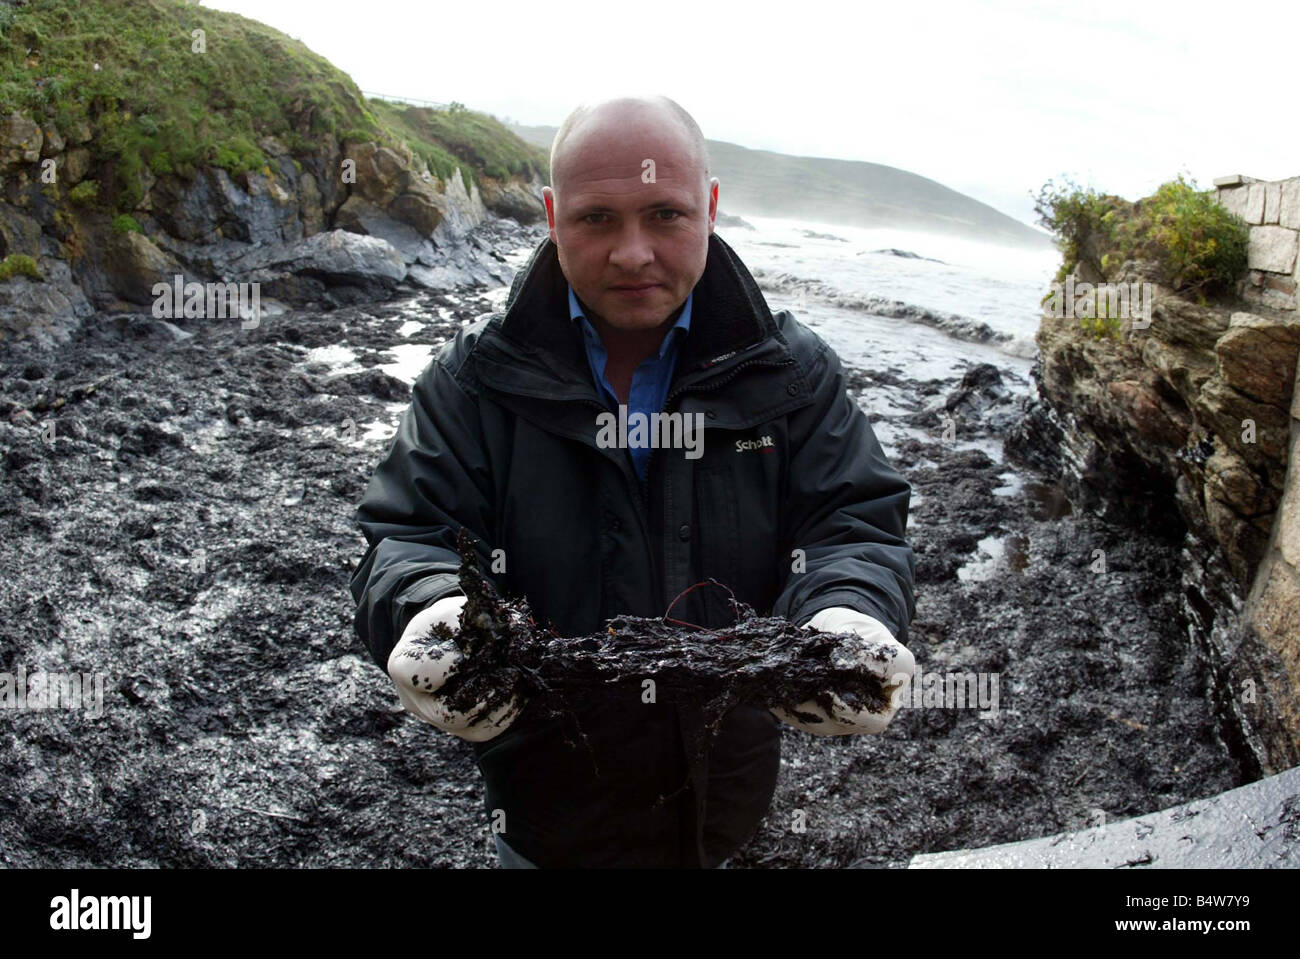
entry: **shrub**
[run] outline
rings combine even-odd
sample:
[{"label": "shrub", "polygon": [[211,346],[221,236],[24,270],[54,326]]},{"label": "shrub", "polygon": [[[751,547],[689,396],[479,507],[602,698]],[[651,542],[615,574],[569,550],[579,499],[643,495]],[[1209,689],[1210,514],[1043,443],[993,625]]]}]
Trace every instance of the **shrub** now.
[{"label": "shrub", "polygon": [[265,166],[266,160],[260,149],[243,137],[234,137],[229,142],[215,146],[213,161],[215,165],[224,168],[232,177]]},{"label": "shrub", "polygon": [[[1068,179],[1059,188],[1052,179],[1046,182],[1035,199],[1035,209],[1040,224],[1055,234],[1063,256],[1062,265],[1056,277],[1057,282],[1063,281],[1085,255],[1084,246],[1089,238],[1096,237],[1104,246],[1113,238],[1115,218],[1125,202],[1119,198],[1102,194],[1090,188],[1082,188]],[[1091,264],[1100,271],[1103,264],[1096,262]]]},{"label": "shrub", "polygon": [[68,194],[69,201],[75,204],[87,204],[92,202],[98,197],[99,183],[94,180],[83,180],[71,189]]},{"label": "shrub", "polygon": [[1106,311],[1104,306],[1095,317],[1080,317],[1079,321],[1081,328],[1095,339],[1122,339],[1123,318],[1105,315]]},{"label": "shrub", "polygon": [[112,228],[115,232],[124,234],[130,232],[143,233],[144,231],[138,222],[130,214],[120,214],[113,219],[112,224]]},{"label": "shrub", "polygon": [[1245,269],[1248,232],[1245,222],[1217,203],[1212,191],[1201,191],[1181,176],[1162,185],[1153,195],[1133,203],[1069,183],[1059,188],[1050,179],[1039,192],[1034,206],[1042,225],[1055,233],[1064,258],[1055,280],[1062,281],[1082,259],[1089,263],[1102,275],[1107,277],[1115,266],[1134,258],[1156,262],[1164,285],[1180,292],[1193,292],[1200,296],[1230,291]]},{"label": "shrub", "polygon": [[1220,205],[1211,191],[1200,191],[1181,176],[1164,184],[1153,195],[1134,204],[1134,215],[1119,225],[1117,238],[1121,255],[1127,258],[1134,256],[1157,261],[1169,286],[1177,290],[1216,293],[1231,291],[1247,265],[1248,228],[1243,220]]},{"label": "shrub", "polygon": [[42,278],[34,258],[23,254],[10,254],[0,261],[0,281],[7,281],[15,275],[24,275],[37,280]]}]

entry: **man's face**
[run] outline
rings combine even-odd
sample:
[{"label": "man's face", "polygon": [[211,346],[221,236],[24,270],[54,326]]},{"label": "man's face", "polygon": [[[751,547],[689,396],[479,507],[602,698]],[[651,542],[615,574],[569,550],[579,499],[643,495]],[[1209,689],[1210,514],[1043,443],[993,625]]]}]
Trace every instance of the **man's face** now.
[{"label": "man's face", "polygon": [[693,161],[686,136],[668,119],[633,115],[593,121],[577,129],[567,142],[559,180],[543,190],[552,241],[557,245],[561,270],[581,301],[613,328],[631,331],[660,327],[682,305],[704,272],[717,207],[718,181],[712,178],[706,189],[701,168]]}]

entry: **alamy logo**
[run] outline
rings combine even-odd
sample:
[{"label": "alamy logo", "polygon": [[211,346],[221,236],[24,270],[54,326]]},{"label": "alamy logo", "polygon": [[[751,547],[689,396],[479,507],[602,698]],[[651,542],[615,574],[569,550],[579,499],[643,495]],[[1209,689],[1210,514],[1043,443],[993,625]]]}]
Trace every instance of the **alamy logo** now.
[{"label": "alamy logo", "polygon": [[1133,319],[1133,329],[1146,329],[1151,325],[1152,287],[1151,283],[1122,284],[1077,282],[1071,273],[1063,284],[1054,281],[1043,303],[1046,314],[1055,319]]},{"label": "alamy logo", "polygon": [[87,718],[98,719],[103,713],[105,674],[99,673],[28,671],[25,666],[19,665],[15,673],[0,672],[0,708],[27,711],[59,709],[73,709],[84,710]]},{"label": "alamy logo", "polygon": [[896,709],[906,705],[912,708],[965,709],[979,709],[981,719],[998,718],[1000,673],[952,672],[942,673],[925,670],[918,665],[913,675],[900,673],[891,678],[891,684],[895,687],[891,695],[891,706]]},{"label": "alamy logo", "polygon": [[256,328],[260,322],[260,284],[256,282],[199,283],[195,281],[185,283],[183,275],[173,275],[172,284],[160,282],[153,285],[151,291],[155,298],[151,314],[159,319],[196,318],[240,318],[242,329]]},{"label": "alamy logo", "polygon": [[613,412],[602,412],[595,418],[598,427],[597,444],[598,448],[682,448],[687,459],[698,459],[702,454],[704,413],[685,414],[681,412],[644,414],[638,411],[629,415],[627,405],[619,404],[617,418]]},{"label": "alamy logo", "polygon": [[737,453],[755,450],[769,451],[775,448],[774,438],[768,434],[764,434],[753,440],[737,440],[735,443],[735,449]]},{"label": "alamy logo", "polygon": [[148,939],[151,934],[151,896],[81,896],[75,887],[69,896],[56,896],[51,901],[50,927],[54,930],[70,931],[85,930],[131,930],[135,939]]}]

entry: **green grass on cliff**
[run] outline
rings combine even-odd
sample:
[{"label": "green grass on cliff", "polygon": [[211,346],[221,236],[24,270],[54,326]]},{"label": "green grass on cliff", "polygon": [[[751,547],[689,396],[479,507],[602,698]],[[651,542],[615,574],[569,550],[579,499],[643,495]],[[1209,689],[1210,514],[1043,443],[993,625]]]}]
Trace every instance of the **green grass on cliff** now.
[{"label": "green grass on cliff", "polygon": [[36,262],[31,256],[20,254],[10,254],[0,261],[0,282],[6,282],[14,276],[22,275],[38,280],[42,278]]},{"label": "green grass on cliff", "polygon": [[415,154],[425,160],[433,173],[444,179],[456,165],[471,174],[483,173],[502,181],[515,174],[527,177],[533,173],[543,177],[547,175],[548,157],[543,151],[523,141],[495,118],[454,105],[451,110],[439,110],[380,100],[369,100],[368,104],[375,115],[393,135],[405,141]]},{"label": "green grass on cliff", "polygon": [[298,41],[255,21],[178,0],[39,0],[23,7],[0,6],[0,113],[17,111],[44,124],[52,122],[64,136],[88,124],[96,167],[107,167],[110,175],[98,198],[127,213],[142,199],[143,173],[192,175],[201,166],[218,166],[235,175],[264,167],[266,159],[257,144],[266,134],[275,136],[296,155],[316,152],[325,138],[406,142],[441,178],[465,163],[492,176],[534,168],[542,154],[487,117],[471,113],[413,118],[388,104],[366,101],[352,79]]},{"label": "green grass on cliff", "polygon": [[1245,222],[1218,203],[1213,190],[1203,191],[1180,176],[1162,185],[1153,195],[1131,203],[1121,198],[1080,187],[1068,181],[1061,187],[1050,181],[1040,190],[1035,206],[1041,224],[1055,234],[1064,258],[1056,280],[1061,283],[1083,258],[1106,279],[1128,259],[1142,259],[1158,264],[1164,284],[1175,290],[1203,298],[1231,292],[1246,269],[1248,230]]}]

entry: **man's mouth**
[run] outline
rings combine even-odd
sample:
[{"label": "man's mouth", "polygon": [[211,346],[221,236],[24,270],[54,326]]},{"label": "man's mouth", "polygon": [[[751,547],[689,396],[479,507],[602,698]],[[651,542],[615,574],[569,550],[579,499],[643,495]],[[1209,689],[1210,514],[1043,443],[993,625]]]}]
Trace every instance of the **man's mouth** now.
[{"label": "man's mouth", "polygon": [[617,294],[626,298],[645,298],[659,288],[660,284],[640,284],[638,285],[623,285],[611,286],[610,290]]}]

